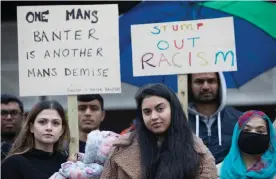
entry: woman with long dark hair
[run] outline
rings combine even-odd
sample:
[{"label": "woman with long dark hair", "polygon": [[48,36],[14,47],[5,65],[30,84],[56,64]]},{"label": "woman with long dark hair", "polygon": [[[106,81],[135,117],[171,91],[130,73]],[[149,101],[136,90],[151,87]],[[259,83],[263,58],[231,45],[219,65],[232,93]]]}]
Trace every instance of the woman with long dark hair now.
[{"label": "woman with long dark hair", "polygon": [[63,144],[65,137],[70,138],[69,129],[64,110],[62,106],[57,101],[44,101],[40,102],[33,107],[26,120],[6,159],[3,162],[1,166],[1,179],[48,179],[49,177],[60,169],[62,163],[67,162],[67,156],[63,155]]},{"label": "woman with long dark hair", "polygon": [[114,144],[115,148],[109,160],[105,163],[105,167],[101,178],[104,179],[141,179],[217,179],[217,172],[214,158],[208,149],[203,143],[201,139],[197,138],[189,127],[187,119],[183,111],[180,103],[177,97],[171,89],[162,84],[153,84],[141,88],[136,95],[137,110],[136,123],[136,129],[129,135],[127,134],[123,136]]}]

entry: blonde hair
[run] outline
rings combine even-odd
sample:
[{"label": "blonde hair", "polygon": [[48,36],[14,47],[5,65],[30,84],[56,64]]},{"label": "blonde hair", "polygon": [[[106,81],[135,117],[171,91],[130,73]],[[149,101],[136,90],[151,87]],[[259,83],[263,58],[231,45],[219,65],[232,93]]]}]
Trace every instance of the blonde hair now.
[{"label": "blonde hair", "polygon": [[22,127],[20,132],[15,141],[11,149],[6,158],[11,157],[9,156],[23,154],[34,148],[34,140],[35,142],[34,136],[30,129],[31,128],[31,124],[33,124],[38,114],[42,111],[46,109],[52,109],[56,110],[62,119],[63,133],[58,140],[54,145],[54,147],[53,151],[60,151],[64,150],[63,145],[64,142],[66,137],[70,139],[70,134],[69,127],[67,122],[65,113],[63,107],[56,101],[45,100],[38,103],[33,107],[31,111],[28,115]]}]

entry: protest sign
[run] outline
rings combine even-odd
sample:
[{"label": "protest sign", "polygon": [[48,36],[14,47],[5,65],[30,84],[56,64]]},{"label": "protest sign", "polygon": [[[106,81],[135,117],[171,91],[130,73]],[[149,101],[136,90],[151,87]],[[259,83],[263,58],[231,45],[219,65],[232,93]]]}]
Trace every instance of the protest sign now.
[{"label": "protest sign", "polygon": [[19,76],[20,96],[39,96],[62,95],[68,95],[68,114],[69,126],[71,135],[69,149],[71,155],[75,155],[79,150],[78,107],[76,95],[82,94],[109,93],[121,93],[119,47],[119,29],[118,5],[77,5],[71,6],[67,5],[65,6],[22,6],[17,8],[18,42],[19,70]]},{"label": "protest sign", "polygon": [[176,74],[178,75],[178,97],[181,103],[183,109],[188,119],[188,89],[187,87],[188,83],[187,74],[192,73],[228,71],[237,71],[237,66],[234,29],[233,17],[224,17],[226,18],[205,19],[189,21],[183,21],[162,23],[142,24],[132,25],[131,28],[132,50],[133,70],[133,76],[169,75]]},{"label": "protest sign", "polygon": [[117,5],[63,5],[61,6],[20,6],[17,10],[18,34],[19,81],[20,91],[20,96],[65,95],[87,94],[96,93],[121,93],[119,50],[118,9]]},{"label": "protest sign", "polygon": [[163,23],[144,24],[132,25],[131,28],[133,67],[133,75],[136,76],[164,75],[179,74],[184,74],[206,72],[229,71],[237,71],[237,66],[233,18],[231,17],[224,17],[226,18],[207,19],[188,21],[171,22]]}]

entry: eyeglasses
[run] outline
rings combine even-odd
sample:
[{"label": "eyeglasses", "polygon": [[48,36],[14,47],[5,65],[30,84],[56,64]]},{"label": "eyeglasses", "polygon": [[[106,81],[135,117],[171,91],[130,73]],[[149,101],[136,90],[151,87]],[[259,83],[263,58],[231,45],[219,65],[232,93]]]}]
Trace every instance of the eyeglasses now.
[{"label": "eyeglasses", "polygon": [[1,110],[1,117],[8,117],[9,113],[10,115],[10,116],[14,118],[19,117],[22,113],[20,111],[16,110],[9,110],[11,111],[5,110]]}]

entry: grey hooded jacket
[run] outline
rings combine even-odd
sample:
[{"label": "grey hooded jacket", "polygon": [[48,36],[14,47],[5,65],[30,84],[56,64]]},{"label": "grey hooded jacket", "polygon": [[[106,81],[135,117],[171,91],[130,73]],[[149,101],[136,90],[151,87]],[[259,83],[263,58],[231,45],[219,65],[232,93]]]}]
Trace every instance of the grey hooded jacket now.
[{"label": "grey hooded jacket", "polygon": [[219,107],[215,113],[209,117],[205,116],[200,113],[196,111],[191,97],[189,97],[189,105],[188,109],[189,115],[189,123],[196,135],[200,137],[216,159],[216,164],[222,162],[230,150],[233,131],[235,125],[239,117],[243,113],[231,107],[225,107],[226,99],[226,84],[225,79],[223,73],[219,72],[220,87],[219,90],[220,103]]}]

